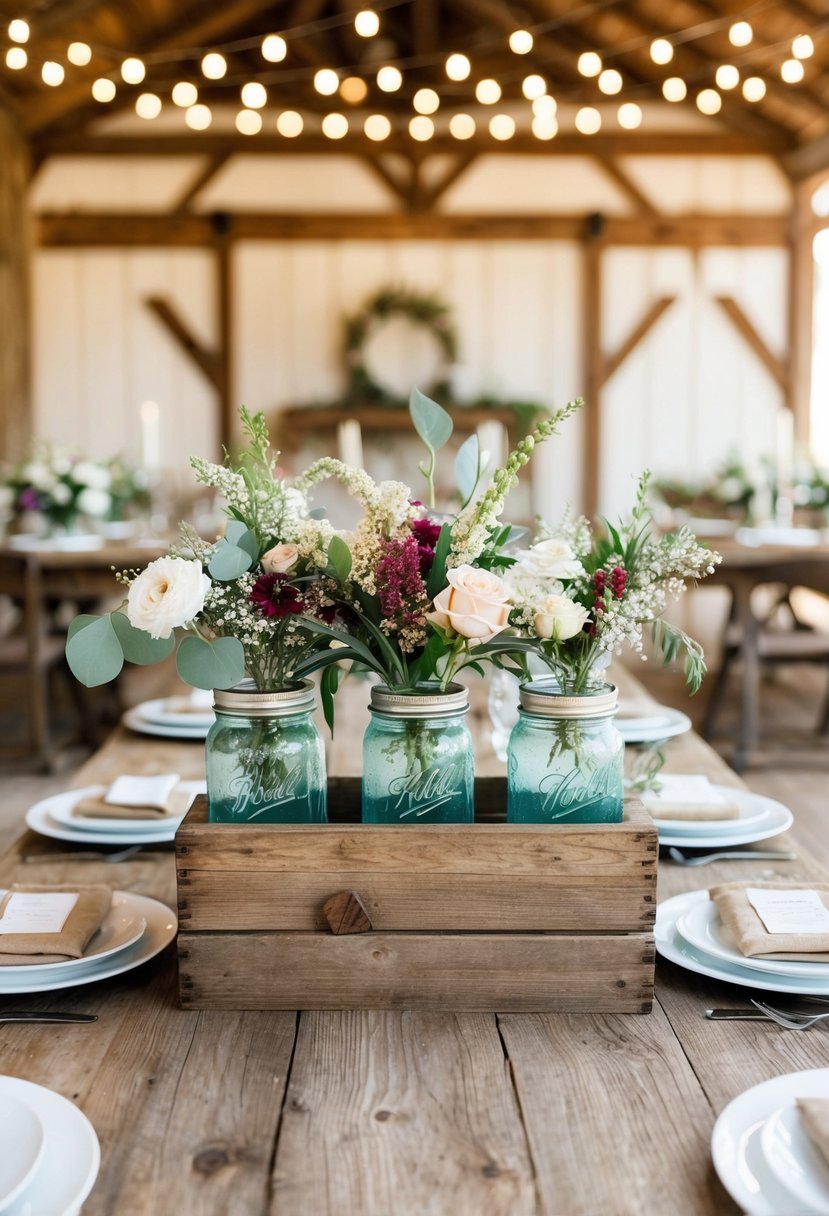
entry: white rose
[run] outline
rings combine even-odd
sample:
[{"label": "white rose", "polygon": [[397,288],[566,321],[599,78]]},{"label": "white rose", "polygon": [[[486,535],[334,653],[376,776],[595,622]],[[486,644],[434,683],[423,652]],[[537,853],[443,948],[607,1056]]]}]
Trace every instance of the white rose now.
[{"label": "white rose", "polygon": [[92,517],[104,517],[110,510],[112,503],[111,496],[103,489],[87,486],[79,493],[76,504],[79,512]]},{"label": "white rose", "polygon": [[109,470],[90,461],[80,461],[72,467],[72,476],[76,483],[105,491],[110,488],[112,478]]},{"label": "white rose", "polygon": [[462,636],[479,641],[488,641],[507,627],[510,609],[508,586],[498,575],[469,565],[462,565],[447,571],[448,586],[435,598],[432,612],[427,614],[427,619]]},{"label": "white rose", "polygon": [[37,489],[48,491],[54,486],[55,478],[52,470],[43,461],[32,461],[24,466],[20,473],[21,480],[30,484]]},{"label": "white rose", "polygon": [[518,556],[520,566],[536,578],[546,581],[556,579],[573,579],[585,574],[584,566],[575,556],[569,543],[561,537],[555,537],[540,542],[530,548],[519,552]]},{"label": "white rose", "polygon": [[537,604],[533,622],[535,632],[539,638],[552,640],[558,642],[565,641],[577,635],[589,618],[589,611],[564,595],[550,595]]},{"label": "white rose", "polygon": [[51,493],[51,497],[56,505],[61,506],[67,505],[71,501],[72,493],[69,487],[63,482],[58,481],[55,485]]},{"label": "white rose", "polygon": [[283,543],[275,546],[265,553],[260,560],[265,573],[286,573],[295,565],[299,555],[298,545]]},{"label": "white rose", "polygon": [[152,562],[134,581],[129,588],[127,614],[131,624],[157,638],[168,638],[174,629],[192,621],[202,609],[211,584],[199,561],[162,557]]}]

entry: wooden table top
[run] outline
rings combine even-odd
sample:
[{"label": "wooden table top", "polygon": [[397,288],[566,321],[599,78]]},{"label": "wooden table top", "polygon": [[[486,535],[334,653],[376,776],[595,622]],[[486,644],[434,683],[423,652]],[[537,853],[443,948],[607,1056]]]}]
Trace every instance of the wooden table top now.
[{"label": "wooden table top", "polygon": [[[53,1088],[76,1102],[89,1116],[102,1142],[102,1172],[84,1208],[85,1216],[229,1216],[443,1216],[692,1216],[731,1216],[738,1211],[712,1172],[709,1145],[714,1118],[737,1093],[776,1074],[826,1065],[822,1035],[795,1034],[761,1022],[711,1023],[704,1018],[705,1007],[746,1005],[748,993],[658,962],[655,1010],[648,1016],[436,1014],[397,1012],[185,1012],[178,1008],[175,953],[172,947],[136,972],[89,987],[4,1000],[4,1007],[95,1012],[100,1021],[88,1026],[0,1025],[0,1070]],[[48,862],[48,854],[71,847],[26,833],[0,862],[0,886],[15,881],[104,881],[176,904],[173,853],[161,846],[118,864]],[[71,779],[74,786],[109,780],[120,772],[171,771],[196,777],[204,765],[201,745],[146,739],[121,730]],[[718,881],[779,876],[804,879],[817,873],[804,848],[797,862],[725,862],[697,871],[660,861],[660,899]],[[742,784],[701,739],[688,734],[668,744],[668,770],[704,773],[721,784]],[[360,714],[342,705],[330,758],[332,770],[359,753]],[[482,743],[478,771],[496,772],[498,763]],[[367,690],[356,685],[346,694],[358,708]],[[23,863],[20,856],[40,851],[44,862]],[[626,691],[636,682],[621,672],[617,681]],[[796,841],[780,837],[774,846],[791,847]]]}]

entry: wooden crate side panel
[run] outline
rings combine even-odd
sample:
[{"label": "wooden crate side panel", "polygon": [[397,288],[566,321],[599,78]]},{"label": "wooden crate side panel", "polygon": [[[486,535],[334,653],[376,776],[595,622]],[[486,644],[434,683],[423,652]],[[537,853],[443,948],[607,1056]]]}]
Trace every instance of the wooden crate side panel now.
[{"label": "wooden crate side panel", "polygon": [[346,877],[333,873],[278,873],[186,870],[179,874],[178,905],[180,924],[188,930],[261,930],[330,931],[322,910],[324,901],[344,888],[358,893],[376,931],[635,931],[650,928],[655,917],[656,870],[639,866],[639,871],[613,878],[596,875],[575,879],[557,874],[511,876],[380,873],[351,873]]},{"label": "wooden crate side panel", "polygon": [[353,1009],[368,1008],[508,1012],[649,1012],[652,1000],[655,955],[652,935],[580,936],[461,934],[369,934],[350,937],[285,933],[180,933],[179,942],[181,1001],[186,1009]]}]

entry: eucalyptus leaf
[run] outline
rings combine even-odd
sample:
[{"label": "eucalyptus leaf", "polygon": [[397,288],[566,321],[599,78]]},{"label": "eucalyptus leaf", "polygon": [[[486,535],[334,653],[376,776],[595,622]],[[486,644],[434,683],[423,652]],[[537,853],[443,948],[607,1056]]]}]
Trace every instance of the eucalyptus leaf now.
[{"label": "eucalyptus leaf", "polygon": [[313,508],[309,513],[309,518],[316,520],[321,520],[327,518],[327,509],[324,507]]},{"label": "eucalyptus leaf", "polygon": [[110,617],[81,616],[75,619],[69,629],[66,647],[66,659],[73,674],[85,687],[95,687],[113,680],[121,671],[124,661],[124,655]]},{"label": "eucalyptus leaf", "polygon": [[247,529],[235,542],[236,545],[251,557],[254,562],[258,560],[260,553],[260,547],[256,534],[253,530]]},{"label": "eucalyptus leaf", "polygon": [[529,528],[523,526],[513,525],[507,525],[505,530],[506,534],[501,541],[501,545],[505,547],[523,541],[531,535]]},{"label": "eucalyptus leaf", "polygon": [[254,559],[247,551],[225,540],[221,540],[208,566],[209,573],[218,581],[233,581],[249,570],[253,563]]},{"label": "eucalyptus leaf", "polygon": [[230,688],[237,684],[244,678],[245,670],[244,648],[238,639],[230,637],[221,637],[212,642],[206,641],[199,636],[191,634],[183,639],[179,647],[176,662],[178,673],[184,681],[194,687],[205,689]]},{"label": "eucalyptus leaf", "polygon": [[352,556],[347,544],[339,536],[335,535],[330,540],[327,553],[328,565],[334,577],[342,583],[346,583],[352,568]]},{"label": "eucalyptus leaf", "polygon": [[455,474],[462,507],[466,506],[472,498],[479,482],[481,473],[481,457],[479,439],[478,434],[472,434],[464,442],[459,449],[455,459]]},{"label": "eucalyptus leaf", "polygon": [[138,665],[150,665],[165,659],[174,651],[176,643],[175,636],[172,632],[168,638],[156,639],[143,630],[133,627],[123,612],[113,612],[110,618],[124,657],[128,662]]},{"label": "eucalyptus leaf", "polygon": [[414,387],[410,393],[409,410],[413,425],[419,436],[431,453],[436,452],[447,443],[452,434],[453,426],[451,416],[438,404]]},{"label": "eucalyptus leaf", "polygon": [[240,537],[244,535],[248,530],[247,525],[239,520],[237,517],[227,522],[225,528],[224,537],[230,544],[234,545],[238,544]]}]

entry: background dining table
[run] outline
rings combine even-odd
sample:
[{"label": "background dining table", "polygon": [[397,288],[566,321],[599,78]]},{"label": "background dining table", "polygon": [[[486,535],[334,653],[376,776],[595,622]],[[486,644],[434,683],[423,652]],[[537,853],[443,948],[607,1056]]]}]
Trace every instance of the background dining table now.
[{"label": "background dining table", "polygon": [[[150,1216],[181,1211],[189,1216],[375,1216],[436,1214],[504,1216],[730,1216],[738,1211],[714,1174],[710,1154],[711,1129],[718,1113],[739,1092],[777,1074],[826,1064],[826,1041],[820,1030],[801,1035],[764,1022],[710,1022],[705,1007],[746,1005],[749,993],[659,961],[654,1008],[649,1015],[462,1013],[386,1011],[314,1012],[192,1012],[179,1009],[175,951],[171,948],[149,964],[116,979],[45,995],[5,997],[1,1007],[92,1012],[100,1019],[86,1026],[0,1025],[0,1071],[51,1087],[80,1105],[96,1128],[102,1147],[101,1173],[84,1207],[85,1216]],[[149,847],[117,865],[58,859],[73,846],[24,832],[0,861],[0,883],[101,881],[177,904],[172,847]],[[204,745],[136,736],[121,727],[72,779],[73,786],[106,783],[123,773],[176,771],[185,778],[203,775]],[[799,852],[796,862],[732,861],[690,869],[662,859],[659,871],[660,899],[723,881],[784,877],[799,881],[821,873],[794,830],[772,844]],[[358,767],[367,688],[356,681],[345,686],[329,761],[332,771],[351,773]],[[741,781],[703,741],[689,733],[667,744],[667,770],[705,774],[720,785],[741,786]],[[477,770],[481,775],[504,772],[490,746],[483,696],[473,706]],[[620,669],[615,678],[624,693],[642,695],[633,677]]]}]

